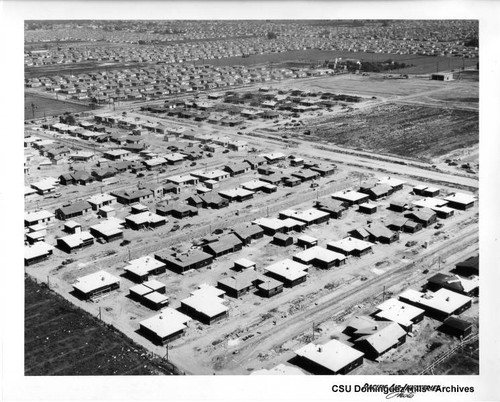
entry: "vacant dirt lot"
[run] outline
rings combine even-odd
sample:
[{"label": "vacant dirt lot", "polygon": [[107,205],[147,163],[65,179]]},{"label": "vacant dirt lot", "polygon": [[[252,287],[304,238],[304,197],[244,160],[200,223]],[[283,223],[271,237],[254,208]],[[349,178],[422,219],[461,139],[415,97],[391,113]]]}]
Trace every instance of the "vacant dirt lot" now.
[{"label": "vacant dirt lot", "polygon": [[358,148],[384,154],[394,154],[405,157],[415,158],[425,161],[448,153],[456,149],[473,146],[479,142],[479,115],[476,111],[444,109],[424,106],[400,105],[390,103],[376,106],[368,110],[355,111],[346,115],[337,117],[311,130],[312,134],[337,145],[353,148]]},{"label": "vacant dirt lot", "polygon": [[151,358],[148,352],[134,343],[124,335],[110,328],[94,317],[76,307],[66,300],[30,279],[25,279],[25,375],[31,376],[46,375],[150,375],[159,374],[166,375],[176,373],[175,367],[158,358]]},{"label": "vacant dirt lot", "polygon": [[[76,113],[92,109],[90,107],[73,103],[35,96],[30,94],[25,94],[25,120],[42,118],[42,117],[62,114],[66,112]],[[33,111],[32,104],[34,104],[35,108]]]}]

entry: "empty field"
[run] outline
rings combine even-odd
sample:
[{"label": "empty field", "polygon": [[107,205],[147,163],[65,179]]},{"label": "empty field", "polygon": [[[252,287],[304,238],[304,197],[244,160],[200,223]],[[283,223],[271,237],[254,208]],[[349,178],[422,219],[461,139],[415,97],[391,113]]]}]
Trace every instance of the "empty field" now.
[{"label": "empty field", "polygon": [[479,116],[477,111],[471,110],[458,110],[423,106],[407,105],[383,104],[369,109],[355,111],[343,116],[336,117],[311,130],[312,134],[337,145],[385,154],[391,154],[428,161],[457,149],[473,146],[479,142]]},{"label": "empty field", "polygon": [[63,101],[41,97],[29,94],[25,94],[25,120],[36,119],[54,115],[62,114],[66,112],[76,113],[84,111],[91,110],[91,107]]},{"label": "empty field", "polygon": [[25,376],[50,375],[135,375],[174,374],[176,369],[165,361],[158,358],[152,360],[144,349],[135,344],[124,335],[104,324],[96,318],[74,306],[71,303],[30,279],[25,279]]}]

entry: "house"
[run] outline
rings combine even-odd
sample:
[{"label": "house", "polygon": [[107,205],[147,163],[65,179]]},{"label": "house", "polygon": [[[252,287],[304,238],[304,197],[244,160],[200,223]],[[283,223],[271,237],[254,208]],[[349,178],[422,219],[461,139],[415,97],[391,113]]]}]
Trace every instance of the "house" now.
[{"label": "house", "polygon": [[395,298],[391,298],[378,305],[374,314],[375,317],[382,320],[386,320],[394,322],[398,324],[407,332],[411,332],[415,323],[422,321],[425,312],[423,309],[401,302]]},{"label": "house", "polygon": [[378,223],[373,223],[364,227],[364,229],[369,235],[368,240],[371,242],[379,242],[383,244],[390,244],[395,241],[399,240],[399,235],[397,232],[393,232],[384,226]]},{"label": "house", "polygon": [[103,239],[108,243],[112,241],[122,239],[123,237],[123,229],[122,225],[118,219],[108,219],[100,224],[94,225],[89,228],[90,232],[95,238],[99,238]]},{"label": "house", "polygon": [[294,172],[290,175],[299,179],[303,182],[309,181],[317,179],[320,175],[318,172],[311,170],[301,170]]},{"label": "house", "polygon": [[83,231],[57,239],[57,247],[65,252],[70,253],[81,248],[90,246],[94,244],[94,238],[89,232]]},{"label": "house", "polygon": [[369,240],[370,234],[363,228],[356,228],[358,229],[354,229],[348,232],[348,234],[352,237],[360,240],[367,241]]},{"label": "house", "polygon": [[105,151],[103,154],[104,158],[115,161],[118,160],[123,160],[125,157],[130,155],[130,152],[126,150],[120,149],[114,149],[116,150]]},{"label": "house", "polygon": [[266,275],[284,283],[285,287],[293,287],[301,283],[306,281],[308,273],[309,266],[289,259],[285,259],[278,262],[268,266],[264,270]]},{"label": "house", "polygon": [[44,179],[46,180],[41,180],[37,182],[33,183],[30,184],[31,187],[36,190],[39,195],[43,195],[51,193],[55,191],[55,180]]},{"label": "house", "polygon": [[443,321],[443,324],[437,329],[441,332],[457,337],[462,338],[460,339],[466,338],[472,334],[473,325],[469,322],[455,317],[449,317]]},{"label": "house", "polygon": [[329,221],[330,217],[330,213],[311,208],[304,211],[286,210],[279,212],[279,219],[291,218],[299,221],[304,223],[308,226],[315,224],[320,224]]},{"label": "house", "polygon": [[413,202],[413,206],[420,208],[426,208],[431,210],[435,212],[438,218],[445,219],[450,217],[454,215],[455,210],[447,206],[448,202],[444,200],[436,198],[425,198],[423,199],[417,200]]},{"label": "house", "polygon": [[335,339],[333,339],[323,345],[319,345],[312,343],[306,345],[295,351],[297,364],[312,374],[319,375],[345,375],[363,364],[363,353]]},{"label": "house", "polygon": [[166,268],[167,268],[179,273],[183,273],[192,269],[198,269],[210,265],[213,261],[213,256],[202,251],[198,250],[193,250],[186,254],[176,253],[168,254],[164,252],[160,252],[155,254],[155,258],[162,262],[166,264]]},{"label": "house", "polygon": [[276,174],[277,174],[277,169],[269,166],[259,166],[261,167],[257,167],[257,172],[262,175],[269,176]]},{"label": "house", "polygon": [[229,173],[231,177],[247,173],[251,168],[249,164],[245,162],[241,162],[243,163],[237,163],[229,164],[224,166],[224,170]]},{"label": "house", "polygon": [[43,210],[39,210],[41,211],[26,212],[24,218],[24,227],[40,224],[51,225],[55,220],[55,215],[49,211]]},{"label": "house", "polygon": [[376,213],[377,211],[377,205],[369,202],[365,202],[367,203],[359,204],[358,208],[358,212],[370,215]]},{"label": "house", "polygon": [[273,236],[277,233],[284,233],[286,226],[283,220],[278,219],[274,218],[259,218],[251,222],[261,227],[266,235]]},{"label": "house", "polygon": [[347,208],[346,209],[347,204],[343,201],[332,199],[331,200],[327,199],[328,200],[316,201],[313,207],[321,211],[329,213],[331,218],[336,219],[340,219]]},{"label": "house", "polygon": [[283,182],[284,186],[290,187],[294,187],[301,184],[302,182],[302,180],[300,178],[296,177],[284,177]]},{"label": "house", "polygon": [[435,197],[439,195],[441,189],[433,187],[429,187],[425,185],[418,185],[414,187],[413,188],[413,193],[417,195],[420,195],[426,197]]},{"label": "house", "polygon": [[254,170],[263,165],[267,163],[266,159],[262,157],[258,156],[251,156],[253,157],[249,157],[245,158],[243,162],[245,162],[249,164],[252,170]]},{"label": "house", "polygon": [[255,271],[251,269],[247,269],[237,274],[227,277],[220,279],[217,283],[217,287],[222,290],[224,290],[227,295],[236,298],[238,298],[248,293],[255,288],[258,283],[262,282],[261,276]]},{"label": "house", "polygon": [[210,325],[227,317],[229,309],[224,303],[223,295],[226,293],[210,286],[206,285],[201,287],[197,291],[193,292],[191,296],[185,299],[181,300],[181,305],[180,310],[190,316],[205,324]]},{"label": "house", "polygon": [[422,293],[412,289],[408,289],[399,295],[399,300],[408,304],[424,309],[427,315],[441,321],[453,315],[458,315],[470,307],[472,303],[472,299],[471,298],[449,290],[442,288],[435,292],[430,292]]},{"label": "house", "polygon": [[286,159],[286,155],[282,153],[278,152],[274,152],[276,153],[263,154],[258,156],[265,158],[268,164],[275,164]]},{"label": "house", "polygon": [[148,210],[150,209],[146,206],[142,204],[135,204],[131,206],[130,211],[131,214],[137,214],[150,211]]},{"label": "house", "polygon": [[183,204],[176,202],[178,203],[169,204],[165,206],[156,206],[156,213],[161,216],[168,216],[170,215],[177,219],[182,219],[188,217],[192,217],[198,215],[198,208]]},{"label": "house", "polygon": [[375,325],[357,330],[353,335],[355,348],[364,353],[367,358],[375,360],[390,350],[398,347],[406,342],[407,333],[398,323],[390,321],[378,321]]},{"label": "house", "polygon": [[200,181],[214,180],[218,182],[228,179],[230,176],[229,172],[223,171],[224,170],[215,169],[217,170],[207,171],[199,171],[191,172],[191,175],[195,177],[199,178]]},{"label": "house", "polygon": [[211,255],[215,258],[217,258],[227,254],[241,250],[243,246],[243,244],[239,238],[233,234],[228,234],[223,236],[216,241],[212,243],[208,244],[203,247],[203,251]]},{"label": "house", "polygon": [[118,289],[120,286],[120,279],[105,271],[99,271],[94,273],[77,279],[73,286],[75,294],[84,299],[90,299],[105,293]]},{"label": "house", "polygon": [[118,172],[115,168],[109,167],[108,168],[104,168],[97,170],[92,171],[92,176],[94,176],[97,180],[102,182],[115,176],[119,173]]},{"label": "house", "polygon": [[305,222],[295,219],[291,218],[281,219],[283,226],[284,224],[283,233],[287,233],[291,231],[301,232],[302,231],[308,226]]},{"label": "house", "polygon": [[402,200],[394,200],[390,202],[389,209],[396,212],[404,212],[409,209],[409,204]]},{"label": "house", "polygon": [[232,229],[232,233],[234,233],[240,240],[244,246],[251,244],[252,241],[264,237],[264,230],[260,226],[256,225],[250,225],[240,224]]},{"label": "house", "polygon": [[276,233],[273,238],[273,243],[279,246],[286,247],[293,245],[293,237],[287,235],[283,233]]},{"label": "house", "polygon": [[419,208],[408,213],[404,216],[416,222],[421,224],[424,228],[429,226],[435,223],[437,219],[437,215],[431,209],[427,208]]},{"label": "house", "polygon": [[25,246],[24,251],[24,266],[30,266],[49,258],[50,255],[52,255],[54,247],[43,241],[39,241],[31,246]]},{"label": "house", "polygon": [[186,325],[191,319],[190,317],[174,309],[167,307],[158,314],[140,322],[139,332],[144,336],[155,344],[163,346],[182,336],[187,327]]},{"label": "house", "polygon": [[177,165],[182,164],[182,163],[186,158],[186,156],[180,153],[171,153],[164,155],[164,157],[169,165]]},{"label": "house", "polygon": [[201,197],[197,195],[194,195],[187,198],[186,201],[188,205],[198,208],[202,207],[203,203],[203,201]]},{"label": "house", "polygon": [[386,184],[377,184],[377,185],[366,191],[366,193],[369,196],[370,200],[377,200],[388,196],[392,194],[393,190],[394,189],[390,186]]},{"label": "house", "polygon": [[270,277],[262,277],[263,281],[257,284],[258,294],[263,297],[269,298],[275,296],[275,295],[283,292],[284,284],[280,281],[277,280]]},{"label": "house", "polygon": [[88,202],[91,206],[92,210],[96,211],[100,209],[105,206],[109,206],[115,203],[117,199],[113,196],[105,193],[100,193],[102,194],[97,194],[92,196],[87,200]]},{"label": "house", "polygon": [[326,177],[331,175],[335,173],[335,169],[338,167],[336,165],[324,164],[317,164],[312,166],[311,165],[310,170],[311,170],[318,173],[322,177]]},{"label": "house", "polygon": [[418,222],[410,220],[408,220],[403,224],[402,229],[402,231],[408,233],[415,233],[418,231],[422,230],[422,224]]},{"label": "house", "polygon": [[283,364],[280,364],[270,369],[264,369],[256,370],[251,372],[250,375],[305,375],[305,374],[301,369]]},{"label": "house", "polygon": [[318,245],[318,239],[312,237],[307,235],[303,235],[297,238],[297,246],[306,249],[313,247]]},{"label": "house", "polygon": [[125,219],[127,226],[134,230],[137,230],[145,228],[156,228],[166,224],[167,220],[166,218],[151,212],[147,211],[141,213],[129,215]]},{"label": "house", "polygon": [[203,204],[201,205],[205,208],[220,209],[228,206],[230,201],[226,199],[215,193],[207,193],[199,196],[201,197]]},{"label": "house", "polygon": [[353,237],[349,237],[336,241],[334,241],[327,243],[327,249],[343,255],[348,256],[352,255],[358,257],[365,255],[372,252],[372,243]]},{"label": "house", "polygon": [[129,190],[117,190],[110,193],[116,198],[119,203],[126,205],[137,203],[153,198],[153,194],[150,189],[133,189]]},{"label": "house", "polygon": [[473,256],[455,265],[455,272],[460,275],[462,276],[469,277],[473,275],[475,275],[479,276],[479,256]]},{"label": "house", "polygon": [[323,248],[319,246],[313,246],[293,256],[293,260],[306,265],[312,265],[318,268],[323,269],[328,269],[335,266],[336,267],[345,264],[346,256],[343,254],[339,253]]},{"label": "house", "polygon": [[264,181],[259,180],[255,179],[257,180],[253,180],[241,184],[241,187],[247,190],[255,192],[264,191],[262,192],[269,193],[276,192],[277,190],[277,186],[271,184]]},{"label": "house", "polygon": [[280,184],[285,181],[286,176],[277,173],[273,173],[266,177],[261,177],[260,180],[269,184],[272,185],[276,186]]},{"label": "house", "polygon": [[470,297],[479,295],[479,276],[472,276],[468,278],[457,275],[453,275],[440,273],[437,273],[427,280],[426,290],[434,291],[438,290],[442,288],[465,295]]},{"label": "house", "polygon": [[396,179],[397,178],[387,176],[379,179],[378,183],[382,185],[386,185],[392,188],[392,192],[391,190],[390,193],[391,195],[393,192],[401,190],[406,182],[402,180]]},{"label": "house", "polygon": [[73,184],[86,185],[91,183],[95,180],[94,179],[91,174],[85,171],[76,171],[70,174],[73,180]]},{"label": "house", "polygon": [[242,188],[234,188],[236,189],[231,189],[219,191],[218,193],[221,197],[225,198],[231,202],[234,201],[241,202],[246,201],[253,198],[254,192],[252,191],[246,190]]},{"label": "house", "polygon": [[455,209],[462,210],[466,210],[471,208],[474,206],[476,199],[474,196],[466,194],[460,193],[455,193],[444,198],[444,200],[448,202],[448,206]]},{"label": "house", "polygon": [[159,260],[150,256],[142,256],[142,257],[129,261],[124,268],[125,273],[129,278],[135,282],[140,283],[148,280],[150,275],[159,275],[165,272],[166,268],[166,264]]},{"label": "house", "polygon": [[245,258],[242,258],[235,261],[234,262],[234,270],[238,271],[242,271],[250,269],[255,270],[256,270],[256,263],[252,261]]},{"label": "house", "polygon": [[409,221],[408,219],[401,216],[393,216],[395,217],[390,217],[385,226],[389,229],[393,231],[402,231],[405,226]]},{"label": "house", "polygon": [[82,216],[88,212],[93,208],[90,203],[86,201],[78,201],[71,204],[66,205],[60,208],[56,209],[55,214],[57,218],[61,220],[65,220],[76,217]]},{"label": "house", "polygon": [[72,234],[81,232],[82,226],[81,224],[75,221],[71,220],[64,222],[64,228],[63,230],[67,233],[68,233]]},{"label": "house", "polygon": [[172,183],[180,187],[185,187],[190,186],[197,185],[199,181],[199,179],[189,174],[184,174],[182,175],[172,176],[168,178],[167,179],[167,183]]},{"label": "house", "polygon": [[367,202],[369,199],[369,195],[351,190],[346,191],[340,191],[333,194],[331,196],[334,200],[338,200],[344,202],[349,206],[355,205]]}]

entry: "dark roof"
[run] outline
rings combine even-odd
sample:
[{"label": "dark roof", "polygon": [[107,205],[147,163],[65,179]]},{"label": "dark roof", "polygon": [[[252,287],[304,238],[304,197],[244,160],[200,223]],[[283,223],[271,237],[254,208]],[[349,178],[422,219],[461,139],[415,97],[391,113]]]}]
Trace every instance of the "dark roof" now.
[{"label": "dark roof", "polygon": [[326,199],[328,200],[324,200],[316,202],[316,208],[322,210],[330,211],[335,212],[342,211],[346,209],[345,202],[338,200],[330,199]]},{"label": "dark roof", "polygon": [[156,207],[156,210],[159,211],[165,212],[174,211],[182,212],[187,211],[196,212],[198,208],[184,204],[180,203],[176,202],[178,203],[174,203],[166,205],[161,205]]},{"label": "dark roof", "polygon": [[224,236],[223,236],[215,242],[211,243],[206,246],[212,250],[216,253],[224,252],[225,251],[233,248],[234,246],[242,244],[241,240],[233,234],[228,234]]},{"label": "dark roof", "polygon": [[228,201],[224,198],[220,196],[220,195],[216,193],[211,192],[199,196],[205,202],[210,204],[211,203],[219,204],[220,203],[228,203]]},{"label": "dark roof", "polygon": [[428,221],[432,219],[436,216],[435,212],[428,208],[422,208],[413,211],[407,214],[408,217],[419,220],[424,221]]},{"label": "dark roof", "polygon": [[391,238],[394,236],[393,232],[384,226],[380,224],[371,224],[363,228],[368,232],[368,233],[378,238],[382,237]]},{"label": "dark roof", "polygon": [[241,162],[243,163],[237,163],[229,164],[224,167],[225,170],[232,172],[238,172],[244,170],[246,170],[250,168],[249,164],[245,162]]},{"label": "dark roof", "polygon": [[179,266],[183,267],[187,267],[205,260],[214,258],[211,255],[200,250],[193,250],[188,253],[180,254],[175,254],[175,255],[170,252],[159,252],[155,254],[155,258],[165,262],[171,262]]},{"label": "dark roof", "polygon": [[64,206],[58,209],[58,211],[59,211],[65,215],[67,215],[84,211],[88,209],[91,209],[91,204],[86,201],[78,201],[68,206]]},{"label": "dark roof", "polygon": [[274,289],[280,286],[284,286],[282,282],[270,277],[265,277],[265,278],[263,282],[258,284],[257,286],[259,289],[266,290]]},{"label": "dark roof", "polygon": [[454,317],[450,317],[445,320],[444,319],[443,325],[447,327],[455,329],[464,331],[473,325],[472,324],[472,323]]},{"label": "dark roof", "polygon": [[249,269],[233,276],[224,278],[218,281],[218,284],[222,284],[234,290],[239,291],[248,287],[252,286],[255,281],[259,279],[260,275],[255,271],[253,269]]},{"label": "dark roof", "polygon": [[293,172],[292,175],[293,176],[305,179],[317,177],[319,174],[320,173],[310,170],[298,170],[300,171]]},{"label": "dark roof", "polygon": [[456,265],[457,269],[458,267],[463,268],[472,268],[476,270],[480,269],[479,268],[479,256],[473,256],[457,264]]},{"label": "dark roof", "polygon": [[274,239],[286,241],[292,237],[286,234],[281,233],[277,233],[274,235]]},{"label": "dark roof", "polygon": [[151,194],[151,190],[147,189],[143,189],[137,190],[133,189],[135,190],[117,190],[111,193],[111,195],[118,197],[123,198],[130,200],[143,197]]},{"label": "dark roof", "polygon": [[391,191],[392,191],[392,187],[389,186],[384,184],[380,184],[371,188],[370,191],[372,193],[375,195],[379,196],[385,194],[386,194]]},{"label": "dark roof", "polygon": [[258,225],[251,225],[247,226],[243,224],[232,229],[233,233],[234,233],[239,237],[243,239],[246,239],[252,236],[257,234],[264,233],[264,230]]}]

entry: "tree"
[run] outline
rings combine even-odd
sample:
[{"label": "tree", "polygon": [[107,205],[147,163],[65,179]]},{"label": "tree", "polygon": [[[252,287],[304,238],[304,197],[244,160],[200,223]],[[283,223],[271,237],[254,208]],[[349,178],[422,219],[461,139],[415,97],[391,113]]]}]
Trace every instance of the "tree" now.
[{"label": "tree", "polygon": [[276,39],[277,38],[277,34],[271,31],[269,32],[268,32],[266,36],[267,36],[267,39],[272,40],[272,39]]},{"label": "tree", "polygon": [[74,116],[72,115],[68,115],[65,119],[65,123],[69,125],[74,125],[76,124],[76,120]]}]

